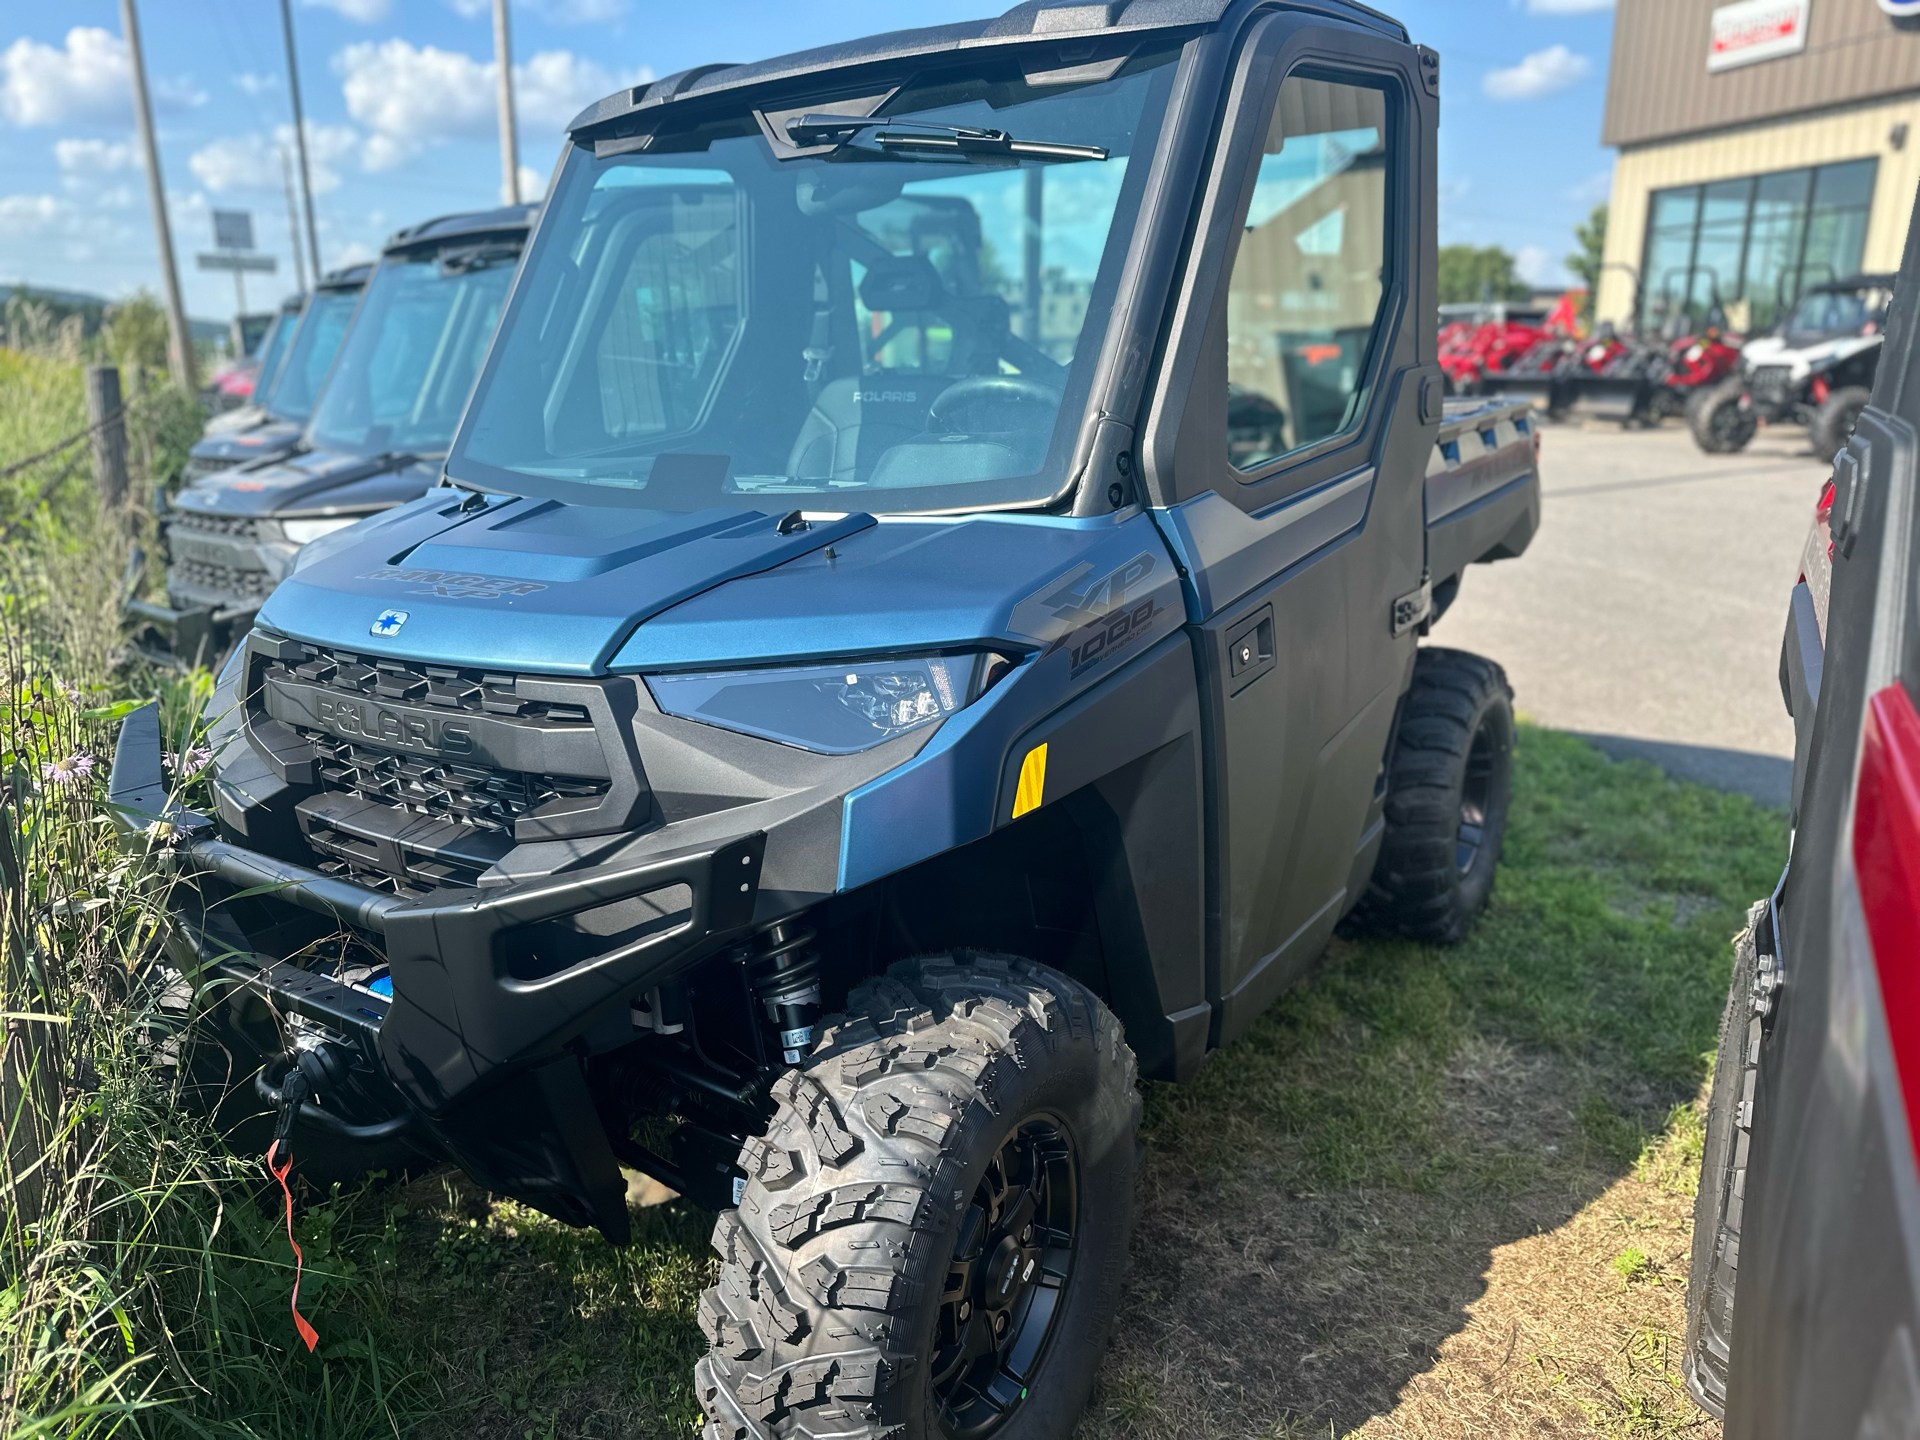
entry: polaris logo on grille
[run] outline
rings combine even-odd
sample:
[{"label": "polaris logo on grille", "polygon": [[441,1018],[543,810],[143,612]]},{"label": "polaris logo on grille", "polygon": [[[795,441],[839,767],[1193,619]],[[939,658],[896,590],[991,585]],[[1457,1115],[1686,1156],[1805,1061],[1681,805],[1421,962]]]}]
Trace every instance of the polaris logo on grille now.
[{"label": "polaris logo on grille", "polygon": [[312,711],[322,726],[342,738],[371,740],[392,747],[443,755],[469,755],[475,749],[469,725],[459,720],[445,720],[433,715],[396,710],[372,703],[323,695],[315,698]]},{"label": "polaris logo on grille", "polygon": [[390,609],[383,612],[373,623],[370,628],[370,634],[376,637],[388,638],[398,634],[409,617],[409,612]]}]

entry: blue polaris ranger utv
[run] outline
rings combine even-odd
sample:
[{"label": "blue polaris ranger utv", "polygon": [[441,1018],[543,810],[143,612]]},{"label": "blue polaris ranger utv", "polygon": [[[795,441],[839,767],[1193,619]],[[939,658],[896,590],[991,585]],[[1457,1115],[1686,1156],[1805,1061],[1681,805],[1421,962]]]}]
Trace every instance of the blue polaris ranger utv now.
[{"label": "blue polaris ranger utv", "polygon": [[[222,674],[213,705],[213,814],[169,813],[182,886],[176,962],[311,1174],[434,1160],[617,1243],[629,1235],[623,1165],[717,1211],[718,1282],[700,1302],[711,1347],[696,1376],[710,1437],[1066,1435],[1087,1398],[1113,1310],[1137,1203],[1139,1076],[1187,1079],[1307,969],[1343,918],[1454,941],[1488,897],[1508,811],[1513,719],[1506,678],[1493,662],[1419,644],[1475,562],[1520,554],[1539,523],[1536,438],[1521,407],[1445,408],[1436,351],[1437,56],[1360,4],[1140,0],[1019,6],[998,19],[888,35],[752,65],[704,67],[616,93],[579,116],[437,491],[305,549]],[[135,819],[167,808],[149,711],[123,732],[113,794]]]},{"label": "blue polaris ranger utv", "polygon": [[264,348],[254,403],[215,416],[208,424],[202,439],[191,448],[181,478],[187,485],[237,465],[270,463],[294,452],[343,339],[373,266],[359,263],[323,275],[311,297],[285,307]]},{"label": "blue polaris ranger utv", "polygon": [[[440,465],[490,342],[537,206],[523,205],[440,218],[399,232],[388,241],[377,267],[317,293],[290,353],[274,403],[285,393],[307,410],[304,424],[281,448],[203,476],[177,493],[160,520],[168,559],[168,604],[137,603],[129,608],[143,627],[138,643],[152,660],[217,664],[305,544],[428,491],[439,479]],[[317,383],[311,375],[324,350],[328,364]]]}]

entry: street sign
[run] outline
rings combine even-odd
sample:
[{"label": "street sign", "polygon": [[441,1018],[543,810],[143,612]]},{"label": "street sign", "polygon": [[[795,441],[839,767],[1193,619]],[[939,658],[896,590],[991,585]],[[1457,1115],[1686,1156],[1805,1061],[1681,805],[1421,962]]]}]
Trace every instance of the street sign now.
[{"label": "street sign", "polygon": [[212,215],[215,242],[216,248],[249,251],[255,247],[251,212],[213,210]]},{"label": "street sign", "polygon": [[222,252],[200,252],[197,256],[197,267],[202,270],[217,271],[275,273],[277,266],[276,258],[270,255],[260,255]]}]

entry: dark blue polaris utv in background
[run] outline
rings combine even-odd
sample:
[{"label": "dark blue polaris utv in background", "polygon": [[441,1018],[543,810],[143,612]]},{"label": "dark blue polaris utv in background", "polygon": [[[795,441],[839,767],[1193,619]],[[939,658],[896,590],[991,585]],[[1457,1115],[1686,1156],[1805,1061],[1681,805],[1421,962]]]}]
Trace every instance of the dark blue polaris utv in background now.
[{"label": "dark blue polaris utv in background", "polygon": [[[432,486],[487,349],[537,206],[525,205],[437,219],[395,234],[364,286],[319,291],[307,312],[316,332],[339,321],[343,338],[329,347],[320,339],[304,352],[305,327],[295,341],[277,397],[290,389],[312,413],[283,451],[204,476],[176,493],[160,520],[168,565],[166,606],[138,602],[129,608],[143,628],[137,643],[150,658],[168,663],[217,663],[290,567],[301,546],[423,493]],[[324,347],[338,351],[322,382],[309,389],[308,374],[293,367],[315,361]],[[352,304],[346,315],[323,307]]]},{"label": "dark blue polaris utv in background", "polygon": [[1779,679],[1796,730],[1792,857],[1773,895],[1755,906],[1738,944],[1712,1088],[1694,1230],[1686,1370],[1690,1390],[1736,1440],[1833,1436],[1843,1440],[1888,1440],[1920,1434],[1920,715],[1920,264],[1920,210],[1915,213],[1871,392],[1821,496],[1790,602]]},{"label": "dark blue polaris utv in background", "polygon": [[[1489,895],[1507,816],[1514,715],[1493,662],[1419,644],[1475,562],[1519,555],[1538,526],[1537,438],[1522,406],[1446,406],[1436,347],[1438,57],[1360,4],[1136,0],[1018,7],[997,19],[883,36],[751,65],[704,67],[616,93],[580,115],[445,469],[446,487],[305,548],[222,673],[212,705],[213,814],[168,811],[182,886],[174,960],[314,1178],[418,1161],[458,1164],[486,1188],[626,1240],[625,1165],[718,1212],[719,1281],[700,1302],[711,1347],[697,1374],[710,1437],[1067,1435],[1104,1350],[1137,1203],[1139,1076],[1185,1080],[1305,972],[1345,916],[1444,943],[1462,936]],[[151,710],[122,732],[112,794],[135,820],[167,808]]]},{"label": "dark blue polaris utv in background", "polygon": [[[341,268],[322,277],[311,297],[300,297],[289,329],[286,309],[271,336],[252,404],[215,416],[208,424],[203,438],[192,447],[181,478],[187,485],[235,465],[272,462],[294,451],[343,339],[373,266],[362,264]],[[270,351],[286,329],[285,349],[276,359]]]}]

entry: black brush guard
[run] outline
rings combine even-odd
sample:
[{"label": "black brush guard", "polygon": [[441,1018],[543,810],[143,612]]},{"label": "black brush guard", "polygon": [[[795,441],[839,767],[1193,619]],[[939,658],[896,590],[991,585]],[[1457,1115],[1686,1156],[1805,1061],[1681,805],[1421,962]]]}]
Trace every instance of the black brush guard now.
[{"label": "black brush guard", "polygon": [[[368,1042],[398,1101],[481,1183],[623,1242],[628,1225],[614,1145],[599,1120],[572,1040],[681,965],[723,947],[752,923],[765,841],[759,832],[717,846],[664,851],[633,864],[599,867],[495,887],[443,891],[416,899],[391,895],[220,840],[211,819],[174,803],[164,780],[158,712],[149,704],[123,721],[109,782],[109,804],[123,830],[141,833],[157,822],[169,826],[168,856],[181,873],[212,878],[240,893],[320,914],[381,942],[393,984],[391,1002],[267,955],[209,954],[206,935],[194,934],[214,979],[245,987],[283,1010]],[[672,887],[684,887],[690,900],[670,924],[547,975],[524,979],[512,966],[515,931],[596,911]]]}]

